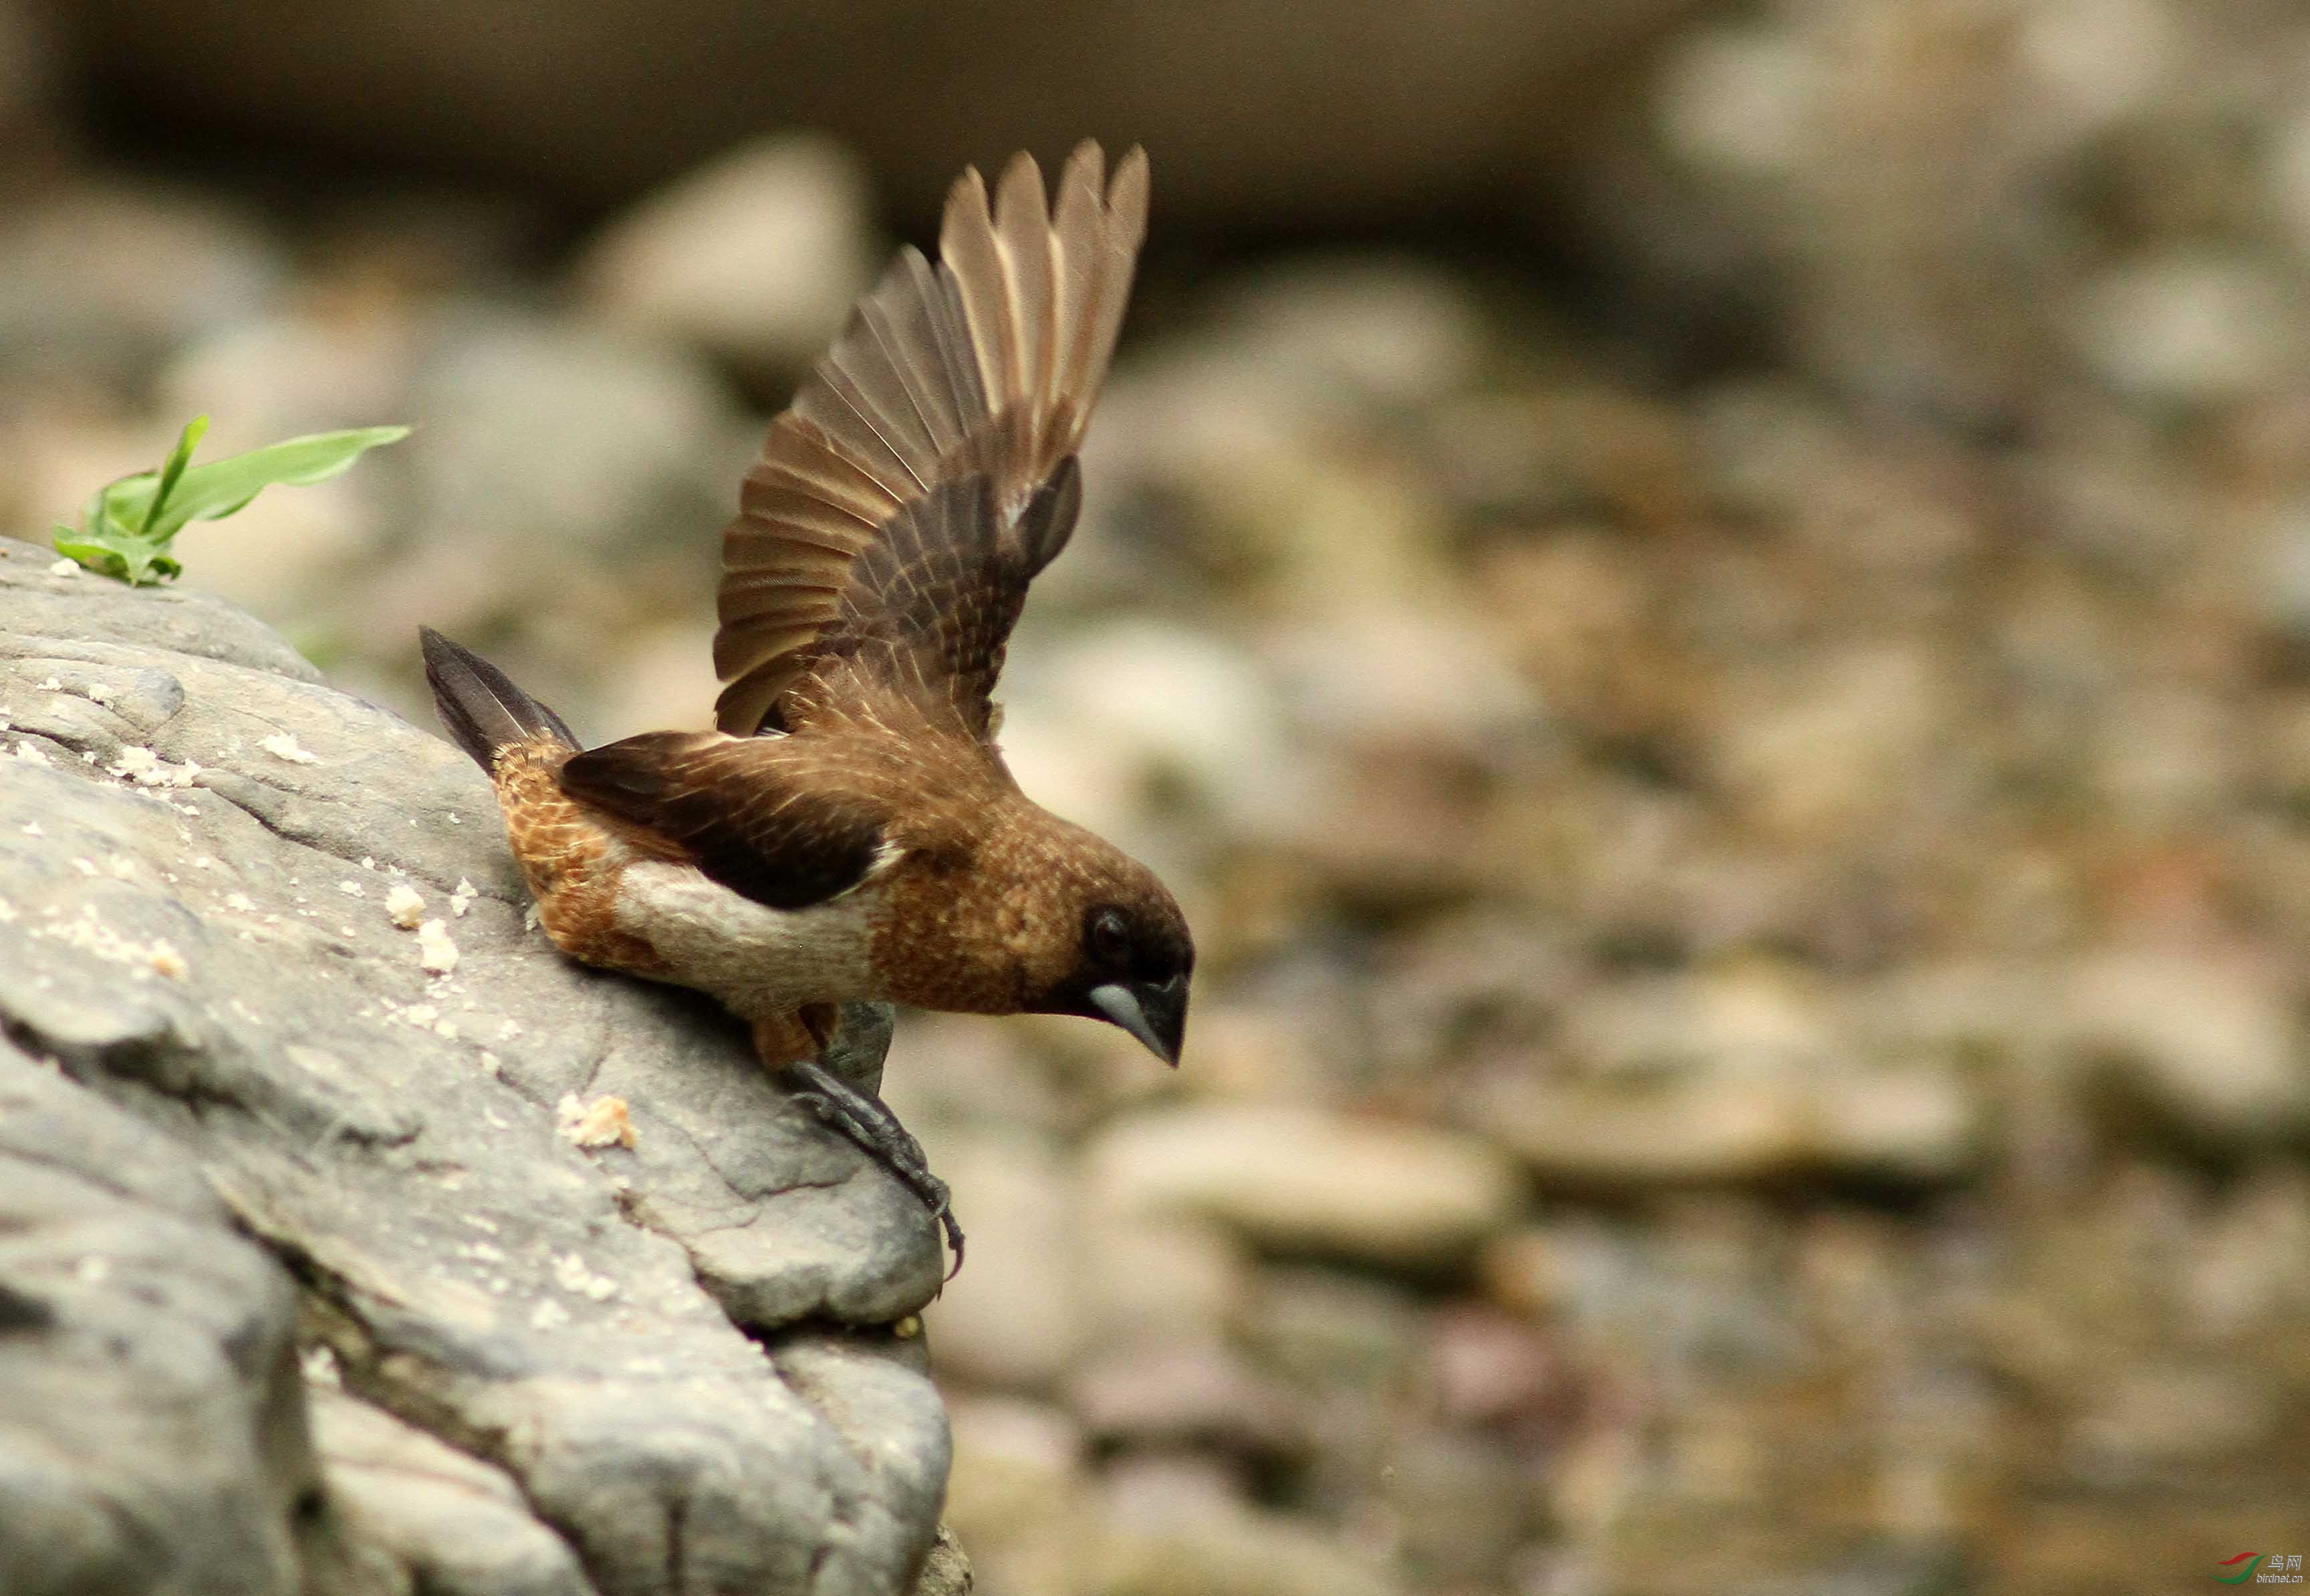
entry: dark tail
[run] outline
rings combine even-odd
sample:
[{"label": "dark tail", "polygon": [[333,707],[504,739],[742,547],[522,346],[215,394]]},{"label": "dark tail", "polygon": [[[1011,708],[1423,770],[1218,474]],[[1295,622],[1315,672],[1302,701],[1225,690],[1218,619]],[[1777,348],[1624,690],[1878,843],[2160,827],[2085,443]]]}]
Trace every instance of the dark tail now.
[{"label": "dark tail", "polygon": [[573,749],[579,744],[558,715],[524,692],[493,664],[428,627],[419,629],[428,678],[440,717],[454,741],[488,773],[493,773],[496,756],[507,745],[548,736]]}]

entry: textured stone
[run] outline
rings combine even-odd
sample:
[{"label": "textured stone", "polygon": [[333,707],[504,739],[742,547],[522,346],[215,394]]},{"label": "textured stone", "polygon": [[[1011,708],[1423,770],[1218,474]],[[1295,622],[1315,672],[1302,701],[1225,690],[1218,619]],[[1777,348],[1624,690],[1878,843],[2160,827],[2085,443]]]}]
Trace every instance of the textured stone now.
[{"label": "textured stone", "polygon": [[169,1140],[0,1039],[0,1567],[9,1596],[69,1596],[73,1593],[219,1591],[287,1596],[300,1589],[295,1509],[318,1484],[299,1397],[291,1330],[295,1293],[285,1269],[230,1228],[230,1216],[204,1184],[193,1158]]},{"label": "textured stone", "polygon": [[[274,637],[217,600],[53,572],[47,550],[0,543],[0,1013],[10,1036],[187,1148],[245,1230],[295,1264],[311,1325],[339,1359],[346,1389],[508,1475],[599,1591],[900,1592],[931,1546],[948,1456],[944,1420],[915,1340],[887,1328],[934,1295],[942,1261],[922,1205],[773,1088],[734,1024],[699,999],[572,966],[533,931],[485,783],[462,755],[386,713],[327,689]],[[447,928],[460,953],[454,976],[430,976],[386,903],[396,884],[443,902],[466,880],[477,891]],[[555,1105],[569,1095],[626,1098],[637,1144],[581,1151],[559,1132]],[[863,1009],[845,1070],[871,1081],[888,1036]]]}]

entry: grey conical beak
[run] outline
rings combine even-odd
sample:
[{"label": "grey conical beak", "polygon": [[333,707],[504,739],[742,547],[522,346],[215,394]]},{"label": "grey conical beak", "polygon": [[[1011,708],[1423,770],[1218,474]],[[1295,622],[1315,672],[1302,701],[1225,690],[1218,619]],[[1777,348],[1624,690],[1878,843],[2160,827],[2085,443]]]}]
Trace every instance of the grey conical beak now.
[{"label": "grey conical beak", "polygon": [[1177,1066],[1183,1037],[1186,1004],[1186,978],[1183,975],[1163,983],[1105,984],[1092,988],[1088,994],[1090,1003],[1108,1020],[1130,1034],[1168,1065]]}]

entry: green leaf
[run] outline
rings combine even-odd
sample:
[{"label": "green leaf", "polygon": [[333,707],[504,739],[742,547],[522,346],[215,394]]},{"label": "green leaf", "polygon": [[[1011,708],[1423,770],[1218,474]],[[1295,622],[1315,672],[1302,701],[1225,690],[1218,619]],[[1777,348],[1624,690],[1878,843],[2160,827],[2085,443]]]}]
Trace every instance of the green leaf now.
[{"label": "green leaf", "polygon": [[343,473],[363,452],[408,436],[407,427],[389,426],[308,435],[180,471],[175,479],[142,473],[110,485],[103,492],[107,514],[123,525],[145,524],[146,535],[164,543],[190,521],[221,519],[240,510],[268,485],[309,485]]},{"label": "green leaf", "polygon": [[200,415],[187,424],[161,470],[135,473],[102,487],[89,499],[80,530],[56,528],[56,548],[91,569],[137,585],[181,574],[181,566],[165,551],[177,533],[191,521],[221,519],[242,508],[269,485],[307,485],[341,474],[366,450],[404,438],[410,429],[398,425],[308,435],[194,467],[190,456],[208,428],[208,419]]},{"label": "green leaf", "polygon": [[141,533],[149,539],[156,535],[154,524],[169,496],[189,464],[192,455],[208,429],[209,418],[203,414],[196,416],[184,428],[161,472],[159,485],[141,525]]}]

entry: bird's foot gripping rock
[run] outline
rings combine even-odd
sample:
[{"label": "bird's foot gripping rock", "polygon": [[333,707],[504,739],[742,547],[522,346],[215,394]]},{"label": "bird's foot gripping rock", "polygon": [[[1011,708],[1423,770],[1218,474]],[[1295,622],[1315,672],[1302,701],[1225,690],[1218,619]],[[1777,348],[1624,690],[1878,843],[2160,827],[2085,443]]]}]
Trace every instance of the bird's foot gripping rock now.
[{"label": "bird's foot gripping rock", "polygon": [[922,1201],[941,1225],[953,1262],[945,1278],[951,1279],[962,1265],[966,1240],[953,1213],[948,1186],[930,1172],[922,1146],[878,1097],[848,1082],[815,1058],[786,1064],[781,1071],[795,1100],[831,1128],[847,1136]]}]

